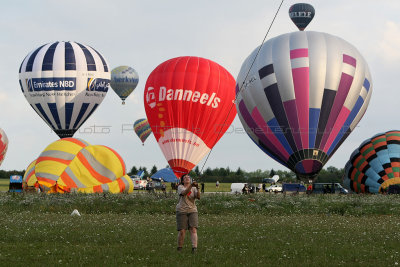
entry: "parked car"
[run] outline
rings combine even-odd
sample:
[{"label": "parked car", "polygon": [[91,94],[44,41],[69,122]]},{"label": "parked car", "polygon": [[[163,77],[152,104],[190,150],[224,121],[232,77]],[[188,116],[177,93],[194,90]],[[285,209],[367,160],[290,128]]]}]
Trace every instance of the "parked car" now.
[{"label": "parked car", "polygon": [[283,190],[281,185],[275,185],[277,184],[273,185],[272,185],[268,187],[266,187],[265,191],[268,192],[282,192]]},{"label": "parked car", "polygon": [[348,194],[348,190],[342,187],[343,186],[339,183],[315,183],[312,185],[312,189],[311,193],[314,194]]},{"label": "parked car", "polygon": [[161,181],[153,180],[149,182],[148,182],[146,186],[146,190],[161,190],[162,188],[162,183]]},{"label": "parked car", "polygon": [[304,193],[306,192],[306,188],[303,184],[295,183],[286,183],[282,185],[283,190],[282,190],[284,194],[293,194]]}]

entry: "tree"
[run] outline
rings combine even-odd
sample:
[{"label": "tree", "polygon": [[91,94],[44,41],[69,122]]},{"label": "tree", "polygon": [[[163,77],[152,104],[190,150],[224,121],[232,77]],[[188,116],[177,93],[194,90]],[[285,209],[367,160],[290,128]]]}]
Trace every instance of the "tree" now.
[{"label": "tree", "polygon": [[240,167],[238,167],[237,171],[234,173],[238,176],[243,176],[244,174],[244,173]]},{"label": "tree", "polygon": [[272,168],[269,175],[271,176],[269,177],[272,177],[277,174],[275,172]]},{"label": "tree", "polygon": [[129,175],[136,175],[138,171],[138,169],[134,166],[133,166],[128,174]]},{"label": "tree", "polygon": [[157,172],[158,170],[156,166],[157,165],[154,165],[151,170],[150,172],[150,176],[151,176]]},{"label": "tree", "polygon": [[196,174],[196,176],[200,176],[200,171],[198,166],[196,166],[194,170],[194,171]]}]

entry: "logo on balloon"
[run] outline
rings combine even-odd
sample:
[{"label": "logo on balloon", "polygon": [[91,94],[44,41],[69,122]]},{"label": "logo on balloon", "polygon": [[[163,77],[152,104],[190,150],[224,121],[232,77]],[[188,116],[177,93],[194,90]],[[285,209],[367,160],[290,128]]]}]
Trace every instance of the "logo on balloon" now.
[{"label": "logo on balloon", "polygon": [[311,18],[312,12],[290,12],[289,14],[290,18]]},{"label": "logo on balloon", "polygon": [[153,87],[149,87],[146,95],[146,101],[149,106],[151,107],[149,108],[154,108],[156,105],[156,100],[154,90],[153,92],[154,88]]},{"label": "logo on balloon", "polygon": [[[213,108],[218,108],[219,104],[221,100],[214,91],[211,95],[206,93],[202,93],[198,91],[179,89],[168,89],[163,86],[161,86],[158,93],[158,102],[169,101],[181,101],[190,102],[203,104],[207,106],[211,106]],[[146,101],[152,109],[156,104],[156,99],[154,91],[153,93],[154,88],[149,86],[146,96]]]},{"label": "logo on balloon", "polygon": [[86,91],[88,91],[107,92],[110,80],[106,79],[96,78],[88,78],[87,87]]},{"label": "logo on balloon", "polygon": [[59,90],[57,91],[64,90],[70,90],[68,91],[76,90],[76,78],[69,78],[65,77],[61,78],[56,77],[53,77],[49,78],[37,78],[25,79],[26,84],[29,92],[38,91],[48,91]]}]

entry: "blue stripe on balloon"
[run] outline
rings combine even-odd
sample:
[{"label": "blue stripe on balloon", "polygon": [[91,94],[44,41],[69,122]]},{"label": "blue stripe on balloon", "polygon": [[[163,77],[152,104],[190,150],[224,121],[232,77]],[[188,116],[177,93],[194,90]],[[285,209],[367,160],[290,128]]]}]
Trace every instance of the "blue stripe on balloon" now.
[{"label": "blue stripe on balloon", "polygon": [[380,160],[381,165],[383,165],[387,163],[391,164],[390,158],[388,152],[388,150],[386,149],[379,151],[376,153],[378,157],[379,162]]},{"label": "blue stripe on balloon", "polygon": [[58,112],[56,103],[48,103],[48,106],[55,122],[56,122],[57,128],[57,129],[61,129],[61,125]]},{"label": "blue stripe on balloon", "polygon": [[22,91],[24,94],[24,92],[21,80],[19,80],[19,83]]},{"label": "blue stripe on balloon", "polygon": [[65,127],[66,129],[70,129],[70,124],[72,116],[73,111],[74,103],[66,103],[65,106],[65,121],[66,125]]},{"label": "blue stripe on balloon", "polygon": [[327,154],[330,155],[333,151],[336,146],[345,134],[349,128],[351,124],[352,123],[359,112],[364,102],[364,99],[360,96],[359,96],[356,103],[345,122],[342,127],[341,131],[339,131],[339,132],[332,144],[328,150]]},{"label": "blue stripe on balloon", "polygon": [[32,72],[33,64],[37,54],[41,49],[41,48],[46,45],[43,45],[41,46],[34,51],[29,58],[25,69],[25,72]]},{"label": "blue stripe on balloon", "polygon": [[46,114],[46,113],[43,109],[40,103],[39,103],[35,104],[35,105],[40,114],[38,115],[41,115],[43,117],[53,130],[56,129]]},{"label": "blue stripe on balloon", "polygon": [[370,88],[370,82],[366,79],[365,78],[363,85],[365,87],[367,91],[368,92]]},{"label": "blue stripe on balloon", "polygon": [[369,164],[372,168],[377,174],[382,171],[384,171],[382,164],[379,158],[377,157],[372,160],[368,162]]},{"label": "blue stripe on balloon", "polygon": [[282,161],[281,159],[277,157],[267,149],[267,147],[259,141],[261,143],[256,142],[250,135],[248,135],[253,142],[265,153],[272,158],[284,166],[286,166],[287,168],[287,166],[286,162]]},{"label": "blue stripe on balloon", "polygon": [[74,50],[72,46],[69,42],[66,42],[65,45],[65,70],[76,70],[76,63],[75,54]]},{"label": "blue stripe on balloon", "polygon": [[318,129],[318,124],[320,112],[320,109],[318,108],[310,108],[309,111],[309,147],[312,148],[315,146],[315,142]]},{"label": "blue stripe on balloon", "polygon": [[297,172],[302,173],[306,173],[306,172],[303,165],[301,164],[303,163],[300,163],[296,164],[295,168]]},{"label": "blue stripe on balloon", "polygon": [[99,104],[95,104],[93,108],[92,109],[88,114],[83,120],[81,124],[81,125],[85,123],[85,122],[91,115],[96,109],[97,108]]},{"label": "blue stripe on balloon", "polygon": [[102,55],[96,50],[92,47],[90,48],[93,49],[97,54],[100,58],[103,64],[104,70],[104,72],[108,72],[109,71],[108,68],[107,64]]},{"label": "blue stripe on balloon", "polygon": [[58,44],[58,42],[56,42],[51,45],[50,46],[47,50],[44,56],[42,66],[42,71],[49,71],[53,70],[53,66],[54,56],[55,50]]},{"label": "blue stripe on balloon", "polygon": [[288,153],[289,155],[293,154],[293,151],[285,137],[279,124],[276,118],[273,118],[267,122],[267,124],[277,138]]},{"label": "blue stripe on balloon", "polygon": [[77,119],[76,118],[75,122],[73,126],[73,129],[76,129],[79,124],[89,105],[89,103],[83,103],[79,112]]},{"label": "blue stripe on balloon", "polygon": [[93,56],[88,49],[84,46],[78,43],[77,43],[81,48],[85,56],[87,65],[87,70],[90,71],[96,71],[96,66],[95,61]]}]

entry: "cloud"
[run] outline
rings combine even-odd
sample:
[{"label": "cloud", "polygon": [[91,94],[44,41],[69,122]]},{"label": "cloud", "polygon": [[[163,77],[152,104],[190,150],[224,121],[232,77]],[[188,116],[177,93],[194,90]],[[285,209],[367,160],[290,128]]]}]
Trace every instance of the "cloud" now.
[{"label": "cloud", "polygon": [[379,53],[383,57],[386,62],[391,63],[395,63],[399,61],[400,59],[400,24],[392,21],[388,21],[385,23],[385,27],[383,32],[383,36],[382,40],[378,43]]}]

